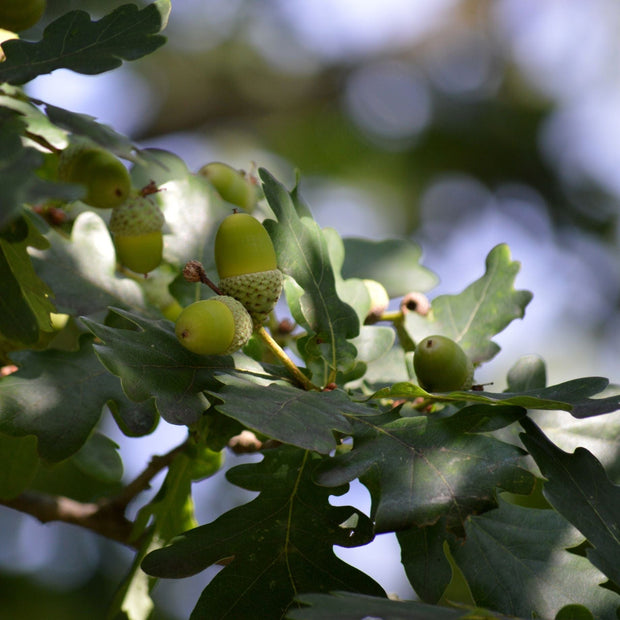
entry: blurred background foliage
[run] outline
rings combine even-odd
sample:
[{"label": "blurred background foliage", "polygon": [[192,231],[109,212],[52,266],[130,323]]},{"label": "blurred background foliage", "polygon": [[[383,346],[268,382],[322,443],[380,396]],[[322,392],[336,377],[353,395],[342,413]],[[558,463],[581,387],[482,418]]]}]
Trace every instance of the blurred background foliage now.
[{"label": "blurred background foliage", "polygon": [[[619,5],[613,0],[384,0],[380,3],[345,0],[174,0],[167,33],[169,43],[150,56],[103,76],[78,76],[62,71],[35,79],[26,89],[32,95],[74,111],[91,114],[131,137],[139,146],[164,148],[179,154],[194,171],[209,160],[222,160],[245,169],[263,165],[290,186],[300,169],[303,193],[321,225],[334,227],[344,236],[411,237],[422,246],[425,265],[438,273],[442,282],[433,294],[458,292],[482,273],[485,256],[494,244],[506,241],[524,268],[516,284],[535,293],[525,319],[497,338],[504,350],[479,376],[503,390],[506,371],[520,355],[538,353],[548,361],[550,383],[582,375],[620,376],[620,229],[618,225],[620,130]],[[98,618],[111,591],[110,566],[120,552],[99,541],[89,544],[100,559],[78,579],[62,582],[78,589],[68,608],[59,607],[58,591],[32,596],[34,583],[15,576],[0,578],[1,614],[16,618],[28,587],[30,604],[54,605],[57,615],[29,610],[25,617]],[[23,36],[37,40],[46,23],[68,10],[79,8],[98,18],[124,2],[116,0],[51,0],[43,21]],[[194,603],[164,602],[162,607],[182,618]],[[11,553],[4,537],[0,550],[0,563],[11,566]],[[58,548],[41,565],[64,561]]]}]

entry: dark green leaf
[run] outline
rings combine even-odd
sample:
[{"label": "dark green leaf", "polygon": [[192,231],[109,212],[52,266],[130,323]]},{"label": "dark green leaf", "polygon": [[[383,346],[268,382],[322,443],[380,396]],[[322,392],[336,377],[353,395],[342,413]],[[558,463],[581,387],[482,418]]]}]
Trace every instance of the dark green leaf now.
[{"label": "dark green leaf", "polygon": [[326,454],[337,446],[333,433],[334,429],[348,435],[351,431],[351,426],[347,418],[348,415],[362,416],[376,413],[375,409],[363,404],[354,402],[343,392],[339,390],[320,392],[307,392],[291,386],[272,383],[268,385],[260,385],[245,378],[236,376],[222,376],[218,378],[224,385],[215,392],[210,393],[223,401],[215,405],[218,411],[241,422],[250,428],[285,443]]},{"label": "dark green leaf", "polygon": [[[386,620],[455,620],[468,617],[473,618],[477,616],[468,616],[468,612],[411,601],[394,601],[358,594],[343,592],[334,592],[330,594],[304,594],[297,597],[297,601],[310,607],[291,610],[286,617],[295,620],[363,620],[377,619]],[[482,618],[501,618],[501,615],[489,615]]]},{"label": "dark green leaf", "polygon": [[47,243],[27,218],[20,218],[11,225],[25,224],[26,236],[18,241],[9,242],[6,238],[0,238],[0,331],[6,338],[32,346],[37,342],[41,330],[51,332],[50,312],[56,310],[50,299],[53,295],[51,290],[35,273],[28,251],[28,246],[45,247]]},{"label": "dark green leaf", "polygon": [[442,402],[464,401],[492,405],[511,405],[529,409],[569,411],[575,418],[584,418],[609,413],[620,409],[620,395],[616,394],[608,397],[592,399],[588,397],[601,393],[610,383],[605,377],[586,377],[565,382],[557,385],[529,390],[519,393],[506,392],[498,393],[479,391],[464,391],[436,394],[428,393],[417,385],[407,382],[399,382],[390,387],[383,388],[373,395],[374,399],[388,398],[413,400],[419,397]]},{"label": "dark green leaf", "polygon": [[[174,326],[170,321],[148,319],[140,315],[117,309],[111,310],[139,329],[125,329],[112,327],[84,318],[83,322],[103,343],[95,345],[95,351],[102,364],[113,374],[120,378],[123,390],[129,399],[138,403],[153,398],[158,411],[165,420],[173,424],[190,424],[196,421],[208,407],[209,403],[202,391],[217,390],[220,384],[216,377],[223,373],[235,371],[235,362],[232,356],[216,355],[208,356],[191,353],[180,344],[174,333]],[[279,377],[264,375],[267,379],[275,380]]]},{"label": "dark green leaf", "polygon": [[512,260],[508,246],[501,244],[492,249],[487,257],[485,274],[457,295],[441,295],[432,301],[432,314],[423,318],[415,313],[408,313],[406,317],[407,328],[417,342],[427,335],[441,334],[451,338],[460,344],[474,363],[484,362],[495,356],[499,350],[499,346],[490,339],[500,332],[513,320],[524,316],[525,308],[532,298],[532,294],[528,291],[514,289],[514,281],[521,265]]},{"label": "dark green leaf", "polygon": [[0,498],[9,499],[15,497],[28,487],[33,479],[39,466],[39,459],[37,451],[37,439],[33,436],[14,437],[0,433]]},{"label": "dark green leaf", "polygon": [[75,465],[87,475],[104,483],[112,484],[121,480],[123,472],[123,464],[120,456],[118,452],[119,446],[113,441],[101,433],[93,433],[89,439],[73,457]]},{"label": "dark green leaf", "polygon": [[166,41],[159,33],[165,25],[170,7],[169,2],[160,0],[140,10],[133,4],[122,5],[98,21],[91,21],[88,13],[78,10],[66,13],[48,25],[44,31],[42,40],[38,42],[15,40],[6,42],[3,46],[6,58],[0,67],[0,82],[8,82],[12,84],[22,84],[38,76],[62,68],[89,75],[105,72],[120,66],[123,60],[136,60],[154,51]]},{"label": "dark green leaf", "polygon": [[334,380],[338,371],[345,371],[355,364],[356,349],[348,340],[359,335],[359,322],[355,310],[339,298],[336,289],[335,277],[326,241],[320,229],[299,197],[296,188],[291,194],[265,170],[261,168],[260,173],[266,198],[278,221],[268,220],[265,225],[274,243],[281,270],[293,279],[300,290],[296,298],[290,297],[287,288],[287,299],[296,320],[311,333],[308,337],[298,342],[298,348],[313,376],[313,381],[322,386]]},{"label": "dark green leaf", "polygon": [[485,414],[478,412],[474,415],[458,414],[448,418],[419,417],[397,418],[393,415],[371,419],[356,419],[353,423],[354,447],[350,452],[330,459],[317,471],[317,481],[328,486],[336,486],[360,477],[366,485],[364,476],[370,476],[374,518],[377,532],[395,531],[411,527],[428,525],[445,515],[450,527],[459,528],[469,514],[482,512],[495,506],[495,488],[499,487],[521,493],[529,493],[533,484],[533,476],[517,465],[524,453],[520,449],[489,436],[475,434]]},{"label": "dark green leaf", "polygon": [[547,480],[544,487],[544,495],[551,505],[578,529],[594,547],[587,552],[588,559],[620,587],[620,486],[613,484],[607,476],[600,462],[585,448],[578,448],[571,454],[564,452],[552,443],[531,420],[526,419],[521,422],[526,432],[521,436],[525,446],[535,460],[543,475]]},{"label": "dark green leaf", "polygon": [[283,447],[265,452],[263,462],[235,467],[226,474],[231,483],[259,492],[259,496],[249,503],[231,510],[212,522],[185,533],[174,540],[170,546],[153,552],[146,557],[142,566],[147,573],[164,578],[178,578],[192,575],[225,558],[232,559],[207,586],[192,614],[192,618],[252,618],[256,620],[282,618],[298,593],[306,591],[323,592],[334,590],[349,590],[379,596],[384,595],[382,589],[366,575],[338,559],[333,552],[332,545],[355,546],[369,542],[372,537],[372,527],[366,516],[351,507],[335,507],[328,504],[330,492],[312,483],[312,470],[320,456],[291,447]]},{"label": "dark green leaf", "polygon": [[453,556],[466,577],[477,604],[501,611],[507,614],[528,617],[553,618],[558,611],[567,604],[583,604],[592,611],[597,619],[616,620],[616,609],[620,604],[620,596],[616,593],[598,586],[604,579],[602,574],[591,565],[586,558],[565,550],[582,543],[583,537],[556,511],[525,508],[500,501],[499,508],[479,516],[471,517],[466,524],[466,542],[456,541],[450,546]]},{"label": "dark green leaf", "polygon": [[343,278],[352,278],[373,279],[382,283],[391,298],[402,296],[412,291],[427,291],[436,286],[438,279],[432,272],[420,265],[421,250],[418,245],[408,240],[400,239],[393,239],[378,241],[360,238],[343,238],[346,253],[342,272]]},{"label": "dark green leaf", "polygon": [[422,601],[434,604],[438,603],[451,579],[452,571],[443,549],[443,545],[448,535],[446,528],[445,519],[441,519],[434,524],[424,527],[415,527],[397,532],[396,534],[401,550],[401,561],[410,582],[416,593]]},{"label": "dark green leaf", "polygon": [[0,432],[15,436],[34,435],[38,438],[38,451],[43,458],[55,461],[64,459],[77,452],[87,439],[100,417],[103,406],[109,401],[115,401],[121,410],[131,407],[122,393],[118,380],[104,370],[94,354],[91,337],[86,336],[81,339],[80,351],[68,352],[51,349],[40,352],[22,352],[14,354],[15,361],[21,367],[19,371],[3,379],[0,383]]}]

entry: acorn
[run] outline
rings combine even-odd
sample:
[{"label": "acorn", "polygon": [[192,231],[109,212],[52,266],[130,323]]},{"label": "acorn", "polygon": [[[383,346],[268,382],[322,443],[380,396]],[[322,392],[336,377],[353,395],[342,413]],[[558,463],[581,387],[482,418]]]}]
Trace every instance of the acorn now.
[{"label": "acorn", "polygon": [[363,279],[362,281],[368,293],[370,300],[370,308],[365,320],[365,324],[373,324],[380,320],[381,317],[389,306],[390,299],[385,287],[378,281],[371,279]]},{"label": "acorn", "polygon": [[273,244],[266,230],[258,220],[246,213],[233,213],[223,220],[216,234],[214,247],[216,267],[220,278],[218,288],[226,295],[233,297],[242,303],[255,321],[259,324],[265,320],[279,299],[282,289],[283,276],[277,265],[277,258]]},{"label": "acorn", "polygon": [[454,341],[447,337],[439,335],[433,335],[425,338],[417,344],[414,355],[414,369],[420,386],[428,392],[444,392],[470,389],[473,381],[473,364],[462,348]]},{"label": "acorn", "polygon": [[235,169],[227,164],[217,161],[206,164],[199,169],[198,174],[207,178],[211,183],[219,195],[226,201],[240,207],[249,212],[253,210],[259,198],[259,193],[257,185],[241,171]]},{"label": "acorn", "polygon": [[253,333],[253,321],[249,314],[240,302],[228,296],[216,296],[209,299],[195,302],[186,307],[177,317],[175,325],[175,333],[180,343],[187,349],[197,354],[210,355],[228,355],[236,351],[245,345]]},{"label": "acorn", "polygon": [[122,204],[129,196],[131,189],[131,181],[129,173],[121,161],[110,152],[87,141],[81,141],[73,144],[62,151],[59,158],[58,171],[58,176],[61,181],[85,185],[86,189],[86,194],[81,200],[87,204],[100,208],[113,208]]},{"label": "acorn", "polygon": [[0,28],[16,32],[25,30],[33,26],[41,19],[46,8],[46,0],[2,0],[0,3]]},{"label": "acorn", "polygon": [[109,228],[113,236],[117,259],[122,265],[135,272],[145,274],[154,269],[161,263],[163,251],[163,241],[162,228],[165,221],[163,214],[157,205],[146,196],[133,196],[121,205],[113,210],[109,224]]}]

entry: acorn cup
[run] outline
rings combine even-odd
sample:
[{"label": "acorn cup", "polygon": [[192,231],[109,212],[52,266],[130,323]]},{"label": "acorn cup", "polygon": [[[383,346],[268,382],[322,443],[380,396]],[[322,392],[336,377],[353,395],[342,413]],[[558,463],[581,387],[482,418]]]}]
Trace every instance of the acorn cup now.
[{"label": "acorn cup", "polygon": [[120,160],[111,153],[87,141],[81,141],[73,144],[63,150],[59,157],[58,170],[58,176],[61,181],[85,185],[87,194],[81,200],[85,203],[98,208],[113,208],[121,205],[129,196],[131,189],[131,180],[127,170]]},{"label": "acorn cup", "polygon": [[267,231],[257,219],[247,213],[233,213],[222,221],[215,238],[215,261],[220,280],[218,286],[222,293],[230,296],[242,303],[257,324],[263,323],[279,299],[282,289],[283,276],[277,265],[275,249]]},{"label": "acorn cup", "polygon": [[109,228],[113,236],[117,259],[122,265],[135,272],[145,274],[154,269],[161,263],[163,251],[163,238],[162,229],[165,219],[159,207],[145,196],[134,196],[113,210],[109,224]]},{"label": "acorn cup", "polygon": [[197,354],[210,355],[228,355],[236,351],[245,345],[253,333],[253,321],[249,314],[240,302],[228,296],[216,296],[209,299],[195,302],[186,307],[177,317],[175,327],[175,333],[180,343],[187,349]]}]

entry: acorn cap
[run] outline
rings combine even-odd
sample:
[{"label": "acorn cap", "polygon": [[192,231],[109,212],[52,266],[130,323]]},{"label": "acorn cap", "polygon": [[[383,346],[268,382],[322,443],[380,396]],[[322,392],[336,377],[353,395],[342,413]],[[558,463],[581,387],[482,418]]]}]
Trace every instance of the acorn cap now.
[{"label": "acorn cap", "polygon": [[279,299],[282,290],[283,274],[278,268],[271,270],[233,276],[221,279],[218,284],[218,288],[225,294],[234,298],[241,303],[257,323],[263,323]]},{"label": "acorn cap", "polygon": [[267,231],[259,221],[247,213],[233,213],[224,219],[220,225],[216,234],[214,245],[215,260],[218,273],[221,279],[252,273],[269,271],[277,269],[277,259],[274,247]]},{"label": "acorn cap", "polygon": [[146,196],[136,196],[130,198],[120,205],[113,209],[109,224],[110,231],[116,236],[132,236],[154,232],[161,231],[165,221],[164,215],[158,206]]},{"label": "acorn cap", "polygon": [[229,346],[223,353],[225,355],[233,353],[245,345],[251,336],[254,328],[252,319],[245,307],[239,301],[227,295],[223,295],[213,298],[228,307],[232,314],[235,326],[235,332],[232,340]]}]

